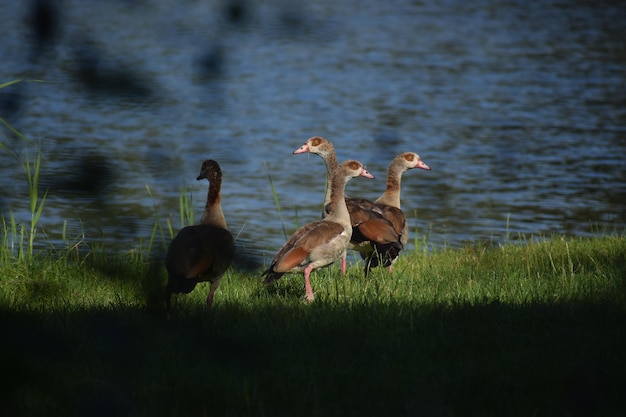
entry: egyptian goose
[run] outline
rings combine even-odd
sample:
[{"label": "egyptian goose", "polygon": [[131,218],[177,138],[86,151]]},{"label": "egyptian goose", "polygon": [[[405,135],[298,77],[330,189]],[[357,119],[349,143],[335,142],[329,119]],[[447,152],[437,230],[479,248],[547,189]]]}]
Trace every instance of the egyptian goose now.
[{"label": "egyptian goose", "polygon": [[234,253],[234,240],[232,234],[228,231],[226,222],[221,205],[221,192],[222,174],[219,164],[213,160],[204,160],[198,180],[208,179],[210,184],[205,209],[199,224],[185,227],[181,229],[171,243],[166,258],[166,267],[168,271],[168,283],[166,289],[166,307],[169,312],[171,295],[175,293],[190,293],[199,282],[207,281],[211,283],[206,302],[208,307],[212,306],[214,294],[225,272],[231,264]]},{"label": "egyptian goose", "polygon": [[[322,215],[323,218],[328,215],[328,210],[331,199],[331,190],[330,183],[336,172],[338,167],[338,162],[335,150],[331,142],[324,138],[319,136],[309,138],[301,147],[292,152],[295,154],[300,154],[308,152],[319,155],[325,163],[327,172],[325,197],[323,206]],[[341,272],[345,275],[347,266],[346,253],[341,256]],[[349,244],[347,248],[351,248]]]},{"label": "egyptian goose", "polygon": [[276,281],[284,274],[290,272],[303,272],[305,280],[306,301],[313,301],[314,297],[310,281],[310,275],[313,270],[329,265],[344,255],[352,234],[350,218],[345,201],[345,186],[350,179],[359,176],[370,178],[374,178],[358,160],[347,160],[337,167],[330,183],[330,198],[328,214],[325,218],[307,224],[296,231],[276,254],[269,267],[263,274],[266,284]]},{"label": "egyptian goose", "polygon": [[[353,233],[348,249],[357,250],[365,260],[365,275],[367,276],[371,267],[378,266],[382,259],[382,265],[390,267],[408,241],[408,226],[400,207],[400,190],[401,176],[406,170],[414,168],[431,169],[414,153],[408,152],[397,156],[390,165],[388,169],[386,192],[374,202],[365,199],[347,198],[346,203],[350,214]],[[324,138],[317,136],[309,139],[299,148],[295,150],[294,155],[308,152],[320,155],[326,164],[328,176],[332,175],[337,160],[335,151],[331,142]],[[328,200],[328,189],[325,199],[325,208]],[[346,261],[343,257],[342,263]]]},{"label": "egyptian goose", "polygon": [[[390,272],[402,249],[406,246],[409,236],[409,231],[405,216],[401,209],[400,197],[402,176],[407,170],[417,168],[428,170],[432,169],[415,153],[411,152],[404,152],[393,159],[388,168],[387,173],[386,189],[382,195],[372,203],[358,199],[352,199],[348,204],[353,227],[358,231],[353,233],[352,244],[358,250],[365,261],[365,276],[367,277],[370,269],[381,264],[385,267],[389,267]],[[387,223],[380,221],[381,216]]]}]

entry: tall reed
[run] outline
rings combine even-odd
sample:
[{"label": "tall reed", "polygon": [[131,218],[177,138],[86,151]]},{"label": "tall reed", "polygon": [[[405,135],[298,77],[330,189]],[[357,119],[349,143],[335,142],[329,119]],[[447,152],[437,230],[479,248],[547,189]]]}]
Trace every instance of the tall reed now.
[{"label": "tall reed", "polygon": [[270,171],[268,164],[264,162],[265,169],[266,169],[271,190],[274,200],[277,211],[281,220],[281,224],[283,233],[285,240],[289,237],[284,223],[284,219],[282,211],[278,197]]},{"label": "tall reed", "polygon": [[33,249],[37,227],[39,221],[42,213],[47,195],[47,191],[44,192],[43,196],[39,200],[39,175],[41,164],[41,154],[39,150],[32,166],[29,157],[28,152],[26,152],[26,156],[24,164],[24,169],[26,173],[28,182],[29,206],[31,217],[28,245],[28,254],[29,258],[33,256]]},{"label": "tall reed", "polygon": [[[39,145],[35,159],[31,162],[27,147],[26,149],[24,161],[19,155],[8,143],[4,143],[0,140],[0,149],[12,155],[26,173],[28,188],[30,219],[28,230],[27,253],[24,252],[25,229],[23,225],[18,224],[15,219],[12,212],[10,216],[10,226],[9,228],[3,215],[3,228],[5,233],[4,244],[6,244],[5,249],[9,249],[8,233],[11,233],[11,252],[14,253],[14,245],[19,231],[18,248],[17,258],[22,260],[26,257],[30,259],[33,255],[35,238],[37,231],[37,225],[41,217],[47,195],[47,190],[40,198],[39,191],[39,177],[41,166],[41,147]],[[25,135],[15,128],[6,120],[0,117],[0,124],[28,144],[31,142]],[[16,84],[23,80],[14,80],[0,85],[0,89]],[[3,131],[0,130],[4,138],[6,138]]]}]

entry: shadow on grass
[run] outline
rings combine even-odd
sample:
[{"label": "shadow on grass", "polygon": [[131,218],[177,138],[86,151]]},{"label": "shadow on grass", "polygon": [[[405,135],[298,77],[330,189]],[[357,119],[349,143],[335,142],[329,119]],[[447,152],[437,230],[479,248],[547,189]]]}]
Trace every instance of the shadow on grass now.
[{"label": "shadow on grass", "polygon": [[246,306],[225,302],[212,309],[183,306],[167,321],[162,314],[146,309],[118,308],[37,313],[0,310],[1,347],[0,358],[4,380],[10,382],[1,399],[7,415],[125,416],[192,415],[294,415],[357,416],[402,415],[438,416],[471,415],[545,415],[556,416],[619,415],[625,408],[626,337],[626,313],[623,306],[595,304],[571,304],[512,306],[497,303],[473,306],[378,304],[363,306],[334,304]]}]

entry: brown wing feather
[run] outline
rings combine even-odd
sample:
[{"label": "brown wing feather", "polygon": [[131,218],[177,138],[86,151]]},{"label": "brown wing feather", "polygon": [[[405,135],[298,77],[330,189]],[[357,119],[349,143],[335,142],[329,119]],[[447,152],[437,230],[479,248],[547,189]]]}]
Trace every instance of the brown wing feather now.
[{"label": "brown wing feather", "polygon": [[185,277],[189,279],[193,279],[197,278],[206,273],[210,270],[214,262],[215,257],[211,253],[206,255],[198,258],[185,273]]},{"label": "brown wing feather", "polygon": [[371,241],[385,244],[399,241],[400,232],[390,220],[385,217],[384,207],[365,199],[358,199],[352,198],[346,200],[351,219],[351,223],[354,230],[352,240],[353,243],[359,243],[367,241]]},{"label": "brown wing feather", "polygon": [[366,264],[365,271],[366,277],[370,269],[380,265],[386,267],[391,266],[394,261],[397,257],[408,241],[408,228],[405,217],[402,211],[395,207],[379,204],[381,215],[385,218],[396,237],[393,241],[386,242],[370,240],[372,244],[370,253],[360,253],[364,257]]},{"label": "brown wing feather", "polygon": [[393,226],[395,230],[398,235],[402,235],[405,231],[406,227],[406,219],[401,209],[389,206],[381,206],[381,208],[384,218],[388,220]]},{"label": "brown wing feather", "polygon": [[271,269],[275,272],[287,272],[294,268],[298,266],[305,261],[309,254],[309,252],[302,247],[294,247],[282,256]]},{"label": "brown wing feather", "polygon": [[294,249],[296,247],[302,247],[300,240],[305,237],[310,230],[314,229],[315,223],[310,223],[305,225],[299,229],[293,234],[281,248],[274,257],[270,269],[272,269],[275,264],[280,262],[281,259],[287,255],[287,253]]},{"label": "brown wing feather", "polygon": [[[166,265],[171,274],[183,277],[188,279],[207,280],[220,275],[226,270],[232,261],[234,250],[234,241],[229,231],[218,227],[205,225],[196,225],[184,228],[180,231],[170,245],[166,260]],[[206,277],[201,278],[204,274]]]},{"label": "brown wing feather", "polygon": [[307,236],[301,240],[301,242],[304,248],[309,251],[316,247],[323,245],[328,243],[339,235],[344,232],[344,227],[337,223],[328,221],[320,221],[318,222],[314,222],[315,227],[311,229]]},{"label": "brown wing feather", "polygon": [[327,243],[343,232],[343,227],[336,223],[322,220],[310,223],[297,230],[283,246],[276,255],[269,270],[276,272],[287,272],[299,266],[307,265],[308,261],[308,256],[313,249],[319,246]]},{"label": "brown wing feather", "polygon": [[383,218],[379,218],[366,221],[356,226],[364,239],[365,240],[372,241],[383,244],[386,244],[399,241],[399,234],[392,224],[387,220]]},{"label": "brown wing feather", "polygon": [[376,204],[369,200],[363,199],[354,198],[346,199],[346,203],[351,220],[352,225],[354,226],[360,223],[369,219],[373,216],[380,216],[382,213],[380,209]]}]

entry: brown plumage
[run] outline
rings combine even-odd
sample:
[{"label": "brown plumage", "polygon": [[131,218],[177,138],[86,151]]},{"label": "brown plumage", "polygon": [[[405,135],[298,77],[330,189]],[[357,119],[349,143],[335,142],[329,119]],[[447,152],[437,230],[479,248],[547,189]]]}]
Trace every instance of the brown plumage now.
[{"label": "brown plumage", "polygon": [[[355,219],[352,224],[360,232],[353,235],[353,245],[358,248],[365,261],[365,275],[367,276],[371,268],[381,265],[391,269],[393,264],[397,259],[401,250],[407,245],[409,237],[409,229],[404,214],[401,209],[400,197],[401,189],[401,180],[403,173],[410,169],[418,168],[426,170],[430,170],[429,166],[423,162],[418,154],[411,152],[404,152],[393,159],[388,168],[387,175],[386,189],[382,195],[373,202],[375,209],[368,203],[353,202],[359,207],[353,209]],[[357,213],[365,213],[369,215],[368,219],[358,218]],[[379,222],[379,216],[387,220],[388,224]]]},{"label": "brown plumage", "polygon": [[[387,184],[385,192],[375,201],[358,198],[345,198],[350,217],[353,230],[352,237],[348,249],[357,250],[365,261],[365,275],[368,276],[370,268],[382,265],[390,268],[408,242],[409,232],[405,217],[400,207],[400,192],[401,176],[406,170],[414,168],[431,169],[420,158],[416,153],[406,152],[396,156],[389,166],[387,174]],[[325,162],[328,176],[332,176],[337,164],[336,154],[332,143],[323,137],[311,137],[293,154],[308,152],[319,155]],[[328,200],[328,191],[325,198],[325,208]]]},{"label": "brown plumage", "polygon": [[374,178],[359,161],[349,160],[338,166],[330,182],[329,203],[329,213],[324,219],[309,223],[297,230],[281,248],[273,259],[270,266],[263,274],[265,278],[264,283],[270,283],[276,281],[284,274],[290,272],[304,272],[306,296],[308,301],[313,301],[314,297],[310,281],[310,275],[313,270],[329,265],[338,259],[344,254],[351,237],[352,231],[349,214],[346,207],[344,194],[346,183],[352,178],[359,176]]},{"label": "brown plumage", "polygon": [[221,206],[221,192],[222,174],[219,164],[213,160],[205,160],[197,180],[208,179],[210,184],[205,208],[200,224],[185,227],[181,229],[171,243],[166,258],[166,267],[168,271],[168,283],[166,289],[166,307],[169,312],[172,293],[190,293],[199,282],[207,281],[211,283],[206,302],[207,306],[211,307],[214,295],[223,275],[230,265],[234,254],[234,240],[232,235],[228,230],[224,215]]}]

